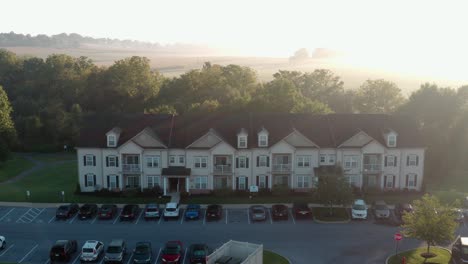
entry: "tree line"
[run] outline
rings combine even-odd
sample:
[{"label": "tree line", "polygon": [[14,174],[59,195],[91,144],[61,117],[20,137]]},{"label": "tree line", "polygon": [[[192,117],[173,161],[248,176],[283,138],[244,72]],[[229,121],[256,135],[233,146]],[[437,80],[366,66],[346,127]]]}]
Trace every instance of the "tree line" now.
[{"label": "tree line", "polygon": [[392,113],[409,115],[418,123],[428,147],[426,162],[439,169],[452,167],[463,168],[468,166],[464,159],[468,151],[467,127],[468,85],[455,89],[426,83],[406,98],[395,83],[381,79],[368,80],[354,89],[345,89],[341,78],[328,69],[317,69],[312,72],[286,71],[279,70],[269,82],[261,82],[253,69],[237,65],[222,66],[206,62],[201,69],[191,70],[177,77],[169,78],[151,69],[148,58],[134,56],[117,61],[109,67],[99,67],[86,57],[77,58],[59,54],[50,55],[45,59],[34,57],[21,57],[9,51],[0,49],[0,84],[6,93],[5,97],[0,93],[0,106],[0,114],[5,115],[11,112],[12,122],[1,122],[0,133],[16,128],[15,140],[1,134],[8,148],[27,151],[57,150],[65,144],[73,146],[76,141],[83,118],[88,115],[102,114],[149,113],[163,113],[178,114],[215,112],[276,112],[299,113]]}]

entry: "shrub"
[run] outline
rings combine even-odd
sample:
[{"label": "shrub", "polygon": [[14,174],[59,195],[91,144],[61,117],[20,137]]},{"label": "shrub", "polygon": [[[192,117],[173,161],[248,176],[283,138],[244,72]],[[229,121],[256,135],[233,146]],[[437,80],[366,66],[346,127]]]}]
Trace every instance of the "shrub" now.
[{"label": "shrub", "polygon": [[228,188],[224,188],[220,189],[217,189],[213,190],[213,194],[216,196],[224,197],[228,196],[233,195],[233,190]]},{"label": "shrub", "polygon": [[283,195],[290,194],[292,192],[289,188],[288,186],[280,185],[277,185],[273,186],[272,194],[275,195]]},{"label": "shrub", "polygon": [[76,186],[75,190],[75,194],[81,194],[81,187],[79,183],[77,183]]}]

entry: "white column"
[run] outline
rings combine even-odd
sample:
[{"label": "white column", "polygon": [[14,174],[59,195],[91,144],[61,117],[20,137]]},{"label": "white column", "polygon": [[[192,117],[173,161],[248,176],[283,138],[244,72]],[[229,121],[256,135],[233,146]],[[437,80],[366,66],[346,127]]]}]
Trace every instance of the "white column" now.
[{"label": "white column", "polygon": [[189,190],[189,185],[190,177],[186,177],[185,179],[186,191],[188,194]]},{"label": "white column", "polygon": [[232,190],[235,190],[236,186],[236,185],[235,182],[236,184],[235,178],[236,180],[236,176],[237,175],[233,174],[232,179]]},{"label": "white column", "polygon": [[163,194],[166,195],[167,195],[167,189],[166,191],[167,187],[167,178],[165,177],[163,177]]}]

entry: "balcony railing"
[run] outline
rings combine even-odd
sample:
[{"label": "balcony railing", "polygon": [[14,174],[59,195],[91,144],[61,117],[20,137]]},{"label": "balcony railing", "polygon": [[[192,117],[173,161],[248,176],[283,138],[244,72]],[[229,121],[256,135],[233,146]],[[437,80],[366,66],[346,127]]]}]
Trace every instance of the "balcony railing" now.
[{"label": "balcony railing", "polygon": [[273,164],[272,169],[272,171],[277,172],[290,172],[291,170],[291,164]]},{"label": "balcony railing", "polygon": [[131,173],[132,172],[138,173],[141,172],[141,168],[140,164],[123,164],[122,166],[123,172]]},{"label": "balcony railing", "polygon": [[232,166],[230,165],[216,165],[215,163],[214,168],[214,173],[221,174],[228,174],[232,173]]},{"label": "balcony railing", "polygon": [[381,171],[381,165],[379,164],[363,164],[364,173],[365,172],[377,172]]}]

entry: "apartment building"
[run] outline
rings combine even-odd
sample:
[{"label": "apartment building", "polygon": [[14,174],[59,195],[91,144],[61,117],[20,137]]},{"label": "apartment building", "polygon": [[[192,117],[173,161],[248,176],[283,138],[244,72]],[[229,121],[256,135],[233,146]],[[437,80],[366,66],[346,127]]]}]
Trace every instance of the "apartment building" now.
[{"label": "apartment building", "polygon": [[276,186],[283,186],[299,191],[307,191],[314,187],[317,180],[316,169],[321,166],[342,165],[345,176],[351,185],[361,188],[371,187],[382,189],[409,189],[420,190],[424,176],[424,159],[425,149],[415,124],[405,117],[375,114],[337,114],[323,115],[301,114],[221,114],[174,116],[170,115],[146,115],[125,116],[109,125],[91,119],[82,131],[77,146],[79,183],[83,192],[90,192],[104,188],[112,190],[142,189],[160,186],[165,193],[186,191],[194,194],[205,193],[218,189],[248,190],[251,185],[270,189]]}]

